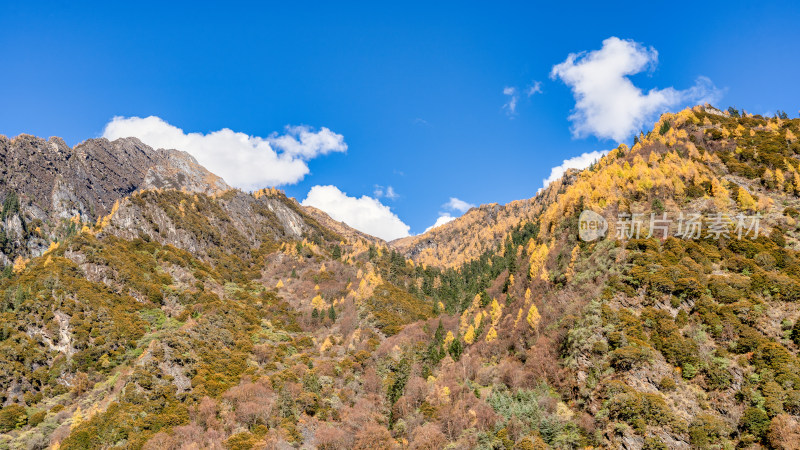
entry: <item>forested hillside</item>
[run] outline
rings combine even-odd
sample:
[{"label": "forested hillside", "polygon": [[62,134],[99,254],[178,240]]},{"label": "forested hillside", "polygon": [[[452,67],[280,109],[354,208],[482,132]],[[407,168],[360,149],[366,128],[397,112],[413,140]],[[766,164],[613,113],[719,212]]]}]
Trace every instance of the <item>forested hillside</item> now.
[{"label": "forested hillside", "polygon": [[[271,189],[248,193],[232,189],[197,165],[170,164],[162,154],[133,141],[97,142],[126,167],[124,151],[153,163],[121,180],[93,180],[108,196],[93,198],[63,170],[55,178],[4,177],[1,245],[5,267],[0,284],[0,448],[217,448],[428,449],[451,448],[518,449],[597,447],[638,449],[751,447],[797,448],[800,441],[800,224],[800,119],[755,116],[704,106],[665,115],[630,148],[622,144],[585,171],[571,172],[535,197],[505,205],[485,205],[423,235],[388,244],[354,230]],[[679,235],[678,223],[649,237],[651,213],[674,218],[699,213],[704,219],[700,236]],[[588,209],[608,220],[608,235],[591,243],[579,240],[579,216]],[[70,209],[44,205],[38,192],[52,192],[56,178],[72,193]],[[623,217],[643,217],[641,234],[625,234]],[[739,216],[759,219],[759,229],[739,236]],[[3,158],[32,145],[2,140]],[[82,154],[51,140],[66,162]],[[711,217],[731,219],[710,233]]]}]

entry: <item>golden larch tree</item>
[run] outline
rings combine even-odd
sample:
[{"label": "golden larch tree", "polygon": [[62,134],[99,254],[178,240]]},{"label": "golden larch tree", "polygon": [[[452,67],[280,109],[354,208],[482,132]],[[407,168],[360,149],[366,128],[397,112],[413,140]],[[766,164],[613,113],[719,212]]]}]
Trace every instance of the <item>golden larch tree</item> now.
[{"label": "golden larch tree", "polygon": [[527,315],[526,319],[528,323],[532,329],[537,330],[541,317],[537,308],[536,305],[532,305]]}]

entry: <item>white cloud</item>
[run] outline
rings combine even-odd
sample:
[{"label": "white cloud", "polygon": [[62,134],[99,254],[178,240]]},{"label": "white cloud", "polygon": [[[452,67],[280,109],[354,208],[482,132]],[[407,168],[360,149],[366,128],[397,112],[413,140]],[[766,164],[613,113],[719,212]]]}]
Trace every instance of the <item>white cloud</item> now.
[{"label": "white cloud", "polygon": [[426,229],[423,233],[425,233],[429,231],[434,228],[438,227],[452,221],[456,219],[457,218],[452,216],[448,213],[444,213],[438,217],[434,224],[427,228]]},{"label": "white cloud", "polygon": [[542,83],[539,81],[534,81],[532,85],[527,88],[526,93],[528,97],[530,97],[538,93],[542,93]]},{"label": "white cloud", "polygon": [[283,154],[298,157],[305,160],[311,159],[322,154],[327,154],[331,152],[343,152],[347,150],[347,146],[342,135],[333,132],[329,129],[325,127],[316,132],[307,126],[286,126],[286,134],[282,135],[274,133],[268,138],[269,142],[276,147],[283,150]]},{"label": "white cloud", "polygon": [[363,196],[359,198],[349,196],[333,185],[322,186],[318,185],[311,188],[306,198],[302,201],[302,205],[315,207],[325,212],[335,220],[343,222],[360,231],[388,241],[403,237],[409,236],[410,227],[401,221],[389,208],[374,198],[367,196]]},{"label": "white cloud", "polygon": [[[506,103],[504,103],[503,108],[506,112],[508,116],[513,118],[517,113],[517,107],[521,98],[520,89],[514,86],[506,86],[503,90],[503,94],[508,97]],[[539,81],[533,81],[531,85],[524,89],[524,95],[528,98],[538,93],[542,93],[542,83]]]},{"label": "white cloud", "polygon": [[273,134],[266,138],[252,136],[226,128],[206,134],[200,133],[188,133],[155,116],[144,117],[113,117],[105,128],[102,137],[113,139],[135,136],[150,147],[183,150],[195,157],[198,162],[234,186],[248,190],[296,183],[309,173],[307,161],[318,156],[334,152],[346,152],[347,146],[343,137],[324,127],[317,131],[305,126],[287,127],[284,135]]},{"label": "white cloud", "polygon": [[639,130],[656,115],[683,104],[713,102],[721,95],[708,78],[702,77],[698,78],[694,87],[679,91],[672,87],[650,90],[645,94],[630,81],[629,76],[654,68],[657,64],[658,54],[654,48],[644,46],[634,41],[611,37],[603,41],[602,49],[586,52],[569,54],[566,60],[552,68],[551,79],[559,78],[572,89],[576,102],[574,111],[569,117],[573,124],[572,131],[577,138],[592,135],[602,138],[623,141]]},{"label": "white cloud", "polygon": [[451,197],[448,202],[443,205],[443,207],[450,210],[457,211],[463,213],[475,206],[475,205],[459,199],[454,197]]},{"label": "white cloud", "polygon": [[551,183],[561,178],[568,169],[576,169],[580,170],[588,167],[593,163],[599,160],[603,156],[608,153],[608,149],[601,151],[595,151],[584,153],[580,155],[563,161],[562,164],[551,169],[551,172],[549,177],[543,180],[543,188],[545,188]]},{"label": "white cloud", "polygon": [[395,199],[399,198],[399,193],[398,195],[392,186],[384,187],[380,185],[375,185],[375,188],[373,192],[376,198],[387,198],[391,200],[395,200]]},{"label": "white cloud", "polygon": [[509,97],[508,101],[503,105],[503,108],[506,109],[508,115],[512,116],[516,114],[516,109],[519,98],[518,91],[516,87],[505,87],[503,90],[503,94]]},{"label": "white cloud", "polygon": [[[469,210],[470,208],[475,207],[475,205],[451,196],[448,202],[442,205],[444,209],[462,214]],[[458,218],[458,216],[454,216],[449,212],[440,212],[439,216],[433,225],[425,229],[424,234],[434,228],[441,226]]]}]

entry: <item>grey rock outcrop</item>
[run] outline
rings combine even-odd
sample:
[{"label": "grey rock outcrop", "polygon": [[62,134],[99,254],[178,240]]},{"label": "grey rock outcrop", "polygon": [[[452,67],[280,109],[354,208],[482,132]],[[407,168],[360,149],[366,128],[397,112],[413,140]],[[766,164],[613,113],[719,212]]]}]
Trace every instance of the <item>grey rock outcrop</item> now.
[{"label": "grey rock outcrop", "polygon": [[90,139],[70,148],[61,138],[53,137],[48,140],[23,134],[11,139],[0,135],[0,204],[14,203],[19,205],[5,212],[0,220],[0,252],[4,255],[0,262],[8,263],[18,256],[27,257],[40,255],[51,241],[70,231],[69,219],[77,218],[75,226],[81,223],[93,222],[109,213],[116,202],[139,190],[150,189],[171,189],[214,195],[231,189],[223,180],[206,169],[187,153],[176,150],[153,149],[134,137],[110,141],[104,138]]}]

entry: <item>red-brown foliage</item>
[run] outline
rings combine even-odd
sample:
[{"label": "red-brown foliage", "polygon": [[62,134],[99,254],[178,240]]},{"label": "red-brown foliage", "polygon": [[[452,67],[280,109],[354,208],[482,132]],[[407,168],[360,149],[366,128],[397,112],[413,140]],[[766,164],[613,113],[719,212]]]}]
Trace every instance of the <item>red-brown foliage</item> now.
[{"label": "red-brown foliage", "polygon": [[323,425],[316,430],[315,439],[316,448],[323,450],[347,450],[350,448],[350,444],[348,435],[342,428],[329,425]]},{"label": "red-brown foliage", "polygon": [[355,435],[355,441],[353,446],[353,450],[389,450],[393,448],[394,442],[389,432],[385,427],[375,424],[368,424]]},{"label": "red-brown foliage", "polygon": [[416,429],[413,434],[413,438],[410,445],[410,450],[438,450],[442,448],[447,441],[445,436],[438,425],[432,423],[428,423]]}]

